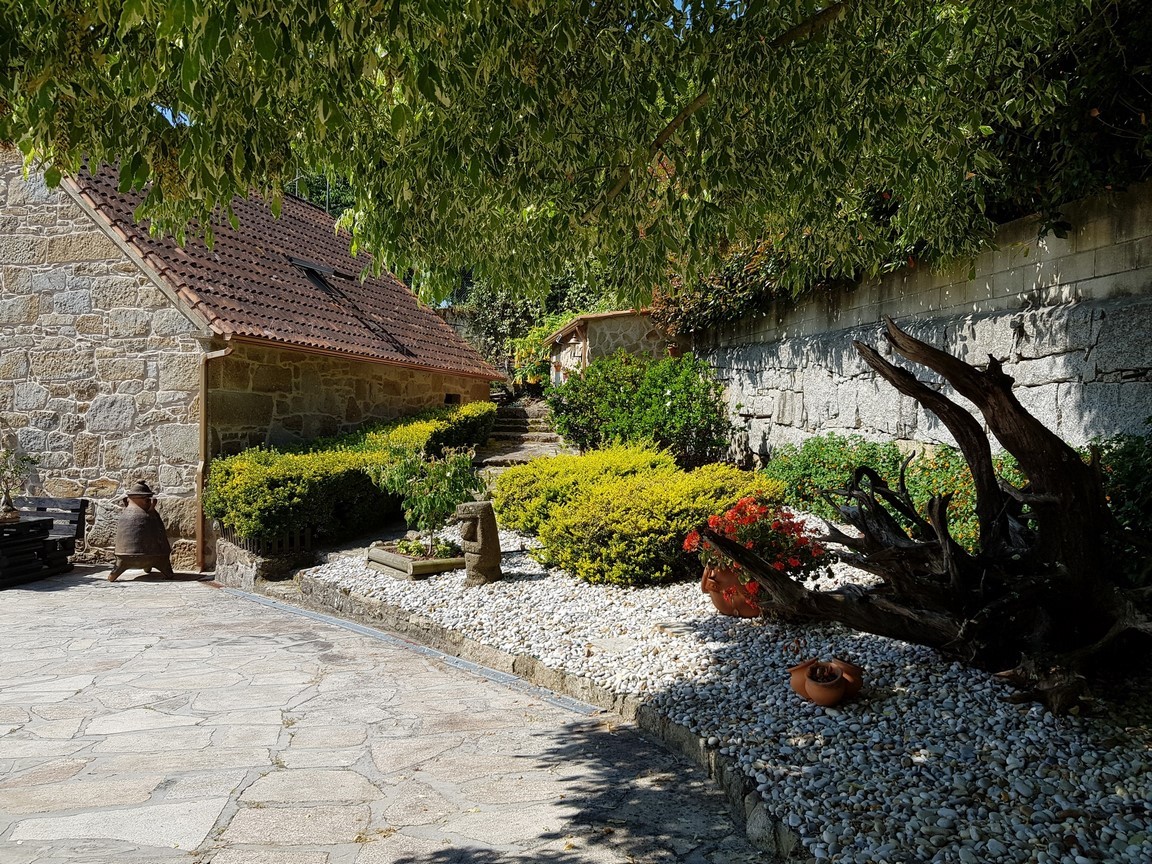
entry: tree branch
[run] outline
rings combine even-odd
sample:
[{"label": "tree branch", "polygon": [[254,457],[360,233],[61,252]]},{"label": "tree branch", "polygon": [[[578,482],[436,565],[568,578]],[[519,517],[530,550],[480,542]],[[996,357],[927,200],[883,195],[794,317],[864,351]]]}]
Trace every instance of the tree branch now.
[{"label": "tree branch", "polygon": [[888,362],[869,346],[854,340],[854,347],[867,364],[899,391],[910,397],[937,416],[957,441],[973,474],[977,502],[976,507],[980,531],[980,545],[982,550],[989,552],[1006,540],[1003,519],[1002,494],[999,488],[987,437],[977,421],[961,406],[919,381],[912,373]]},{"label": "tree branch", "polygon": [[[843,17],[855,0],[840,0],[825,8],[815,15],[787,30],[768,43],[768,50],[779,49],[809,37],[827,28]],[[712,94],[710,87],[706,87],[675,116],[653,140],[648,149],[647,157],[650,162],[663,146],[688,119],[711,102]],[[626,166],[601,202],[588,209],[581,218],[581,223],[586,224],[606,205],[614,200],[630,183],[632,176],[631,168]]]}]

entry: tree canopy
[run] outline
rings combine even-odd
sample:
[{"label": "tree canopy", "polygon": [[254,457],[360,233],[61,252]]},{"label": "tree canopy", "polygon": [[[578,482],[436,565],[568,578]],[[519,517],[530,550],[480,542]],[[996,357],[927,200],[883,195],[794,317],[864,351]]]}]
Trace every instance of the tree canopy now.
[{"label": "tree canopy", "polygon": [[[968,256],[987,239],[998,202],[1033,208],[1055,188],[1083,192],[1111,181],[1084,135],[1071,143],[1057,117],[1088,99],[1104,74],[1086,75],[1084,58],[1106,58],[1129,80],[1147,83],[1147,55],[1117,53],[1115,41],[1134,38],[1118,17],[1147,14],[1140,0],[842,0],[830,3],[805,0],[508,0],[0,0],[0,139],[15,142],[52,182],[90,160],[119,162],[126,185],[152,184],[141,214],[161,231],[205,230],[212,212],[254,189],[275,202],[302,169],[321,169],[347,181],[357,205],[346,216],[356,245],[393,272],[409,273],[428,296],[442,296],[458,285],[460,272],[523,291],[544,290],[562,266],[598,262],[627,299],[642,300],[674,270],[689,279],[714,268],[733,244],[770,244],[785,288],[871,273],[912,256]],[[1143,104],[1122,98],[1079,123],[1124,129],[1126,153],[1145,166],[1151,149]],[[1013,158],[1030,148],[1028,182]]]}]

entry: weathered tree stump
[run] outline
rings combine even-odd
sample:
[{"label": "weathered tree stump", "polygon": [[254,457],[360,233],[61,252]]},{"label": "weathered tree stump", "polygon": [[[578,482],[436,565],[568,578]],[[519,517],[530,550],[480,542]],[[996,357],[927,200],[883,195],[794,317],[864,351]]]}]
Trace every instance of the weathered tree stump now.
[{"label": "weathered tree stump", "polygon": [[993,356],[983,371],[912,337],[886,318],[886,338],[898,354],[937,373],[978,408],[992,435],[1015,458],[1029,482],[1019,490],[996,477],[988,437],[970,412],[860,342],[853,343],[866,362],[883,378],[937,416],[956,439],[974,475],[980,532],[977,551],[970,553],[950,536],[947,514],[950,495],[933,497],[921,515],[904,486],[905,462],[895,489],[869,467],[859,467],[844,487],[824,495],[862,536],[852,538],[830,526],[826,541],[842,547],[844,560],[883,579],[879,587],[814,592],[770,567],[754,553],[708,530],[703,532],[710,543],[747,568],[763,589],[760,603],[785,619],[835,621],[859,630],[932,646],[966,663],[997,671],[1022,690],[1013,701],[1038,700],[1060,713],[1081,702],[1098,659],[1138,638],[1152,637],[1148,592],[1123,584],[1121,557],[1152,548],[1147,536],[1124,530],[1109,511],[1095,461],[1091,465],[1023,408],[1012,392],[1013,381]]}]

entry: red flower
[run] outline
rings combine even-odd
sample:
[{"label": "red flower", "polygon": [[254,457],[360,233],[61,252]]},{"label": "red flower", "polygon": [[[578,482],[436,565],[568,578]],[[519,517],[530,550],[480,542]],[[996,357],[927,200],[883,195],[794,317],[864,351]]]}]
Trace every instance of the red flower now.
[{"label": "red flower", "polygon": [[[802,522],[790,510],[768,506],[753,496],[746,496],[726,511],[708,517],[707,524],[712,531],[757,553],[779,572],[805,573],[818,567],[815,557],[825,553]],[[684,551],[699,552],[704,563],[737,569],[733,561],[702,538],[698,530],[689,533],[684,542]]]}]

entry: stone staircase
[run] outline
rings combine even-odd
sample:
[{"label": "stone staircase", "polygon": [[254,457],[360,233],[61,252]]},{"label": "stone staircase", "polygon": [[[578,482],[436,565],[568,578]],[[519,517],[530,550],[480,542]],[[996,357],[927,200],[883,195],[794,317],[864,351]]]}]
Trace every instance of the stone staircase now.
[{"label": "stone staircase", "polygon": [[566,445],[550,425],[547,405],[542,401],[537,400],[500,406],[497,411],[497,418],[488,444],[478,450],[474,463],[489,475],[494,475],[511,466],[524,463],[540,457],[575,451]]}]

